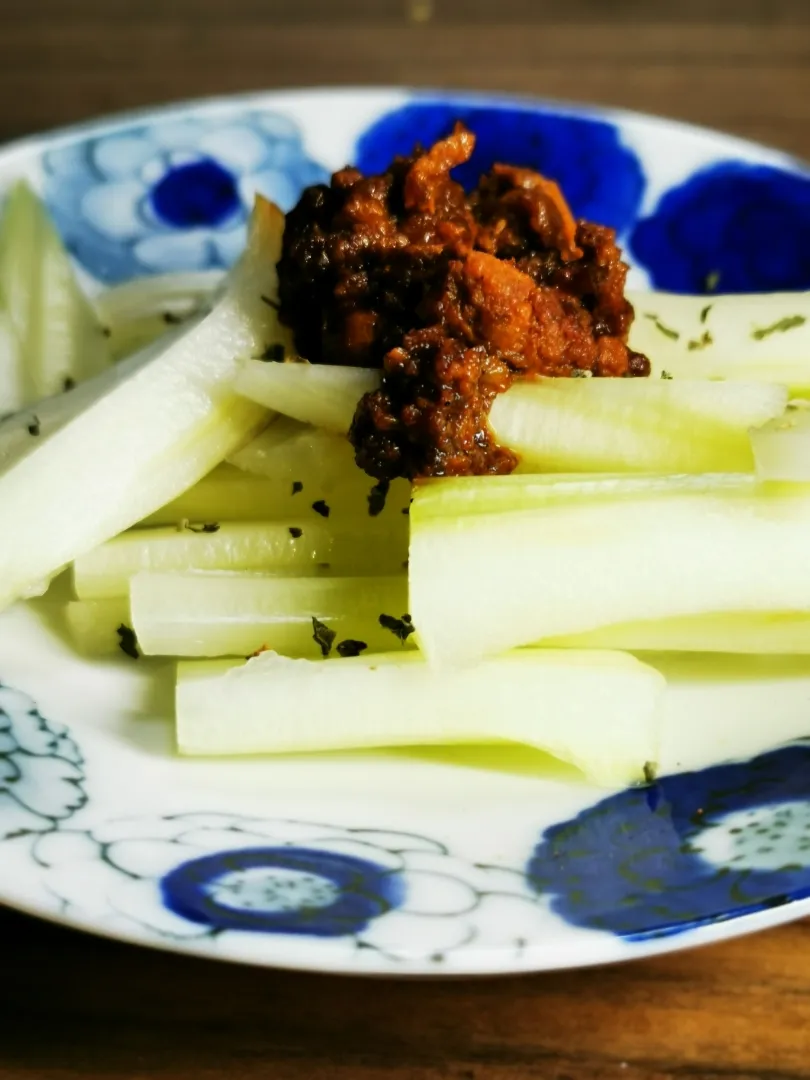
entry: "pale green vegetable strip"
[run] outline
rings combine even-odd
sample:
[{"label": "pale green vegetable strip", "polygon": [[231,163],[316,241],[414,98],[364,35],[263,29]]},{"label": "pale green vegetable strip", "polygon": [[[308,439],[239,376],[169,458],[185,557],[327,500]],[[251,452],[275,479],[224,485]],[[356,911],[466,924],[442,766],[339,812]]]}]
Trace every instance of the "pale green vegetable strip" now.
[{"label": "pale green vegetable strip", "polygon": [[266,410],[233,393],[234,357],[263,346],[277,324],[274,310],[260,298],[273,292],[283,216],[269,204],[258,202],[245,255],[233,272],[228,291],[211,315],[49,437],[0,476],[0,498],[6,526],[0,533],[0,608],[24,594],[27,588],[159,508],[204,476],[212,467],[256,434],[267,422]]},{"label": "pale green vegetable strip", "polygon": [[[53,434],[106,395],[157,356],[164,346],[153,344],[116,365],[107,368],[95,376],[83,382],[68,392],[63,391],[21,409],[0,421],[0,477],[13,464],[41,445],[46,437]],[[180,335],[174,330],[171,341]]]},{"label": "pale green vegetable strip", "polygon": [[78,651],[87,656],[100,656],[121,655],[121,638],[117,628],[130,625],[129,598],[124,596],[112,599],[70,601],[65,608],[65,618],[72,640]]},{"label": "pale green vegetable strip", "polygon": [[294,419],[343,435],[348,432],[358,403],[364,394],[377,388],[380,380],[380,372],[361,368],[301,363],[265,363],[255,360],[248,360],[243,365],[237,378],[236,386],[240,393]]},{"label": "pale green vegetable strip", "polygon": [[538,379],[518,382],[494,400],[488,420],[496,442],[513,450],[526,471],[687,472],[752,471],[753,463],[748,430],[784,413],[788,397],[786,389],[775,385],[698,381],[670,381],[638,379]]},{"label": "pale green vegetable strip", "polygon": [[15,412],[34,396],[28,382],[28,374],[22,353],[22,347],[13,324],[7,312],[0,310],[0,418]]},{"label": "pale green vegetable strip", "polygon": [[325,572],[336,575],[373,575],[401,573],[408,553],[408,519],[400,514],[383,523],[376,519],[361,520],[341,528],[312,513],[306,519],[294,517],[288,523],[268,522],[207,523],[129,530],[77,559],[73,567],[75,595],[87,599],[128,595],[130,578],[140,571],[179,571],[194,570],[253,571],[300,576]]},{"label": "pale green vegetable strip", "polygon": [[543,473],[533,474],[517,472],[498,478],[494,484],[491,476],[474,476],[454,477],[449,484],[446,478],[433,478],[417,481],[419,521],[432,517],[450,517],[535,509],[540,509],[554,502],[679,493],[753,493],[758,487],[757,477],[749,473],[654,474],[560,473]]},{"label": "pale green vegetable strip", "polygon": [[57,393],[72,383],[77,383],[107,368],[112,361],[103,329],[90,302],[81,290],[69,257],[42,203],[25,182],[20,181],[9,191],[0,223],[0,296],[16,332],[30,379],[29,391],[23,404]]},{"label": "pale green vegetable strip", "polygon": [[627,650],[633,652],[678,652],[776,655],[810,655],[810,612],[750,612],[673,617],[656,621],[626,623],[608,626],[585,633],[547,639],[540,644],[550,648],[607,649]]},{"label": "pale green vegetable strip", "polygon": [[[329,521],[339,526],[349,520],[369,518],[369,499],[376,482],[350,463],[345,479],[330,479],[328,464],[319,470],[314,462],[311,471],[299,468],[297,481],[303,485],[301,491],[293,489],[293,482],[283,472],[272,477],[253,475],[231,466],[221,466],[185,492],[144,519],[143,525],[175,525],[185,519],[196,522],[215,521],[286,521],[302,517],[317,521],[321,515],[312,506],[324,502],[329,509]],[[403,480],[392,483],[379,518],[387,521],[407,509],[410,498],[410,485]]]},{"label": "pale green vegetable strip", "polygon": [[207,657],[226,656],[246,656],[265,646],[293,656],[318,657],[323,652],[314,639],[313,616],[335,632],[333,655],[340,641],[350,639],[364,642],[370,652],[391,649],[399,639],[379,622],[380,615],[390,615],[398,619],[407,612],[407,581],[404,577],[349,578],[309,577],[305,578],[275,577],[254,574],[192,573],[179,574],[141,573],[132,579],[130,587],[132,622],[141,647],[146,654]]},{"label": "pale green vegetable strip", "polygon": [[810,412],[803,402],[795,402],[785,414],[751,433],[751,443],[758,477],[764,481],[810,482]]},{"label": "pale green vegetable strip", "polygon": [[226,663],[180,663],[177,674],[177,726],[179,750],[186,754],[248,754],[508,740],[535,746],[574,764],[599,783],[622,784],[643,779],[644,763],[656,761],[659,739],[656,710],[665,684],[658,672],[622,653],[522,650],[458,671],[434,672],[417,653],[400,653],[325,662],[293,661],[268,652],[236,667]]},{"label": "pale green vegetable strip", "polygon": [[421,517],[418,489],[411,510],[410,609],[422,649],[435,665],[462,663],[551,637],[589,631],[613,624],[704,613],[801,611],[810,609],[810,487],[784,486],[771,493],[747,494],[742,492],[628,496],[612,499],[556,501],[541,509],[455,517]]},{"label": "pale green vegetable strip", "polygon": [[[488,421],[497,442],[517,452],[523,469],[531,471],[620,471],[665,472],[752,471],[754,463],[747,431],[783,413],[789,396],[785,387],[770,384],[636,379],[557,379],[520,380],[494,400]],[[347,432],[361,395],[379,385],[379,372],[337,366],[248,363],[236,382],[240,390],[289,417],[337,432]]]},{"label": "pale green vegetable strip", "polygon": [[107,290],[95,299],[96,310],[108,336],[108,346],[114,361],[127,356],[164,335],[173,326],[208,313],[213,303],[215,291],[224,276],[218,271],[174,273],[138,278]]},{"label": "pale green vegetable strip", "polygon": [[810,389],[810,292],[762,294],[686,296],[651,292],[627,292],[635,308],[635,319],[631,327],[629,341],[631,348],[647,355],[651,362],[653,379],[666,372],[676,379],[727,379],[781,383],[800,390]]}]

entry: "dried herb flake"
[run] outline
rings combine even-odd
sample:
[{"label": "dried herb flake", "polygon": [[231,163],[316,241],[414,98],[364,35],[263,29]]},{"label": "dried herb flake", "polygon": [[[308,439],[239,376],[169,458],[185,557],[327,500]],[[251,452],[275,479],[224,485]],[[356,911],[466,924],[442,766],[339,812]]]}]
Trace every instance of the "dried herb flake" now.
[{"label": "dried herb flake", "polygon": [[185,321],[185,317],[175,312],[166,309],[162,314],[163,322],[167,325],[179,325]]},{"label": "dried herb flake", "polygon": [[289,527],[288,530],[292,538],[296,539],[302,537],[303,530],[299,527]]},{"label": "dried herb flake", "polygon": [[648,784],[653,784],[657,778],[658,770],[656,762],[646,761],[643,766],[644,781]]},{"label": "dried herb flake", "polygon": [[123,623],[118,626],[116,631],[119,638],[119,648],[128,656],[136,660],[140,658],[140,650],[139,650],[136,636],[132,628]]},{"label": "dried herb flake", "polygon": [[679,332],[667,326],[660,320],[658,316],[652,313],[645,313],[645,318],[652,322],[658,331],[671,340],[679,340],[680,336]]},{"label": "dried herb flake", "polygon": [[367,497],[369,516],[376,517],[381,513],[385,506],[390,484],[389,480],[381,480],[371,488]]},{"label": "dried herb flake", "polygon": [[805,317],[801,315],[787,316],[767,327],[753,330],[751,335],[754,340],[761,341],[775,333],[783,333],[795,328],[803,326],[807,321]]},{"label": "dried herb flake", "polygon": [[321,516],[325,518],[328,518],[330,514],[330,508],[325,500],[318,500],[312,503],[312,509]]},{"label": "dried herb flake", "polygon": [[260,298],[263,303],[275,310],[278,311],[280,307],[279,303],[266,295],[262,294]]},{"label": "dried herb flake", "polygon": [[663,380],[673,380],[673,375],[668,371],[663,368],[659,377]]},{"label": "dried herb flake", "polygon": [[719,271],[711,271],[706,276],[704,280],[704,293],[712,293],[716,292],[719,285],[721,276]]},{"label": "dried herb flake", "polygon": [[313,634],[313,639],[319,647],[324,658],[328,657],[331,651],[336,636],[336,632],[328,627],[327,625],[313,616],[312,618]]},{"label": "dried herb flake", "polygon": [[410,615],[406,613],[399,618],[385,614],[381,614],[378,621],[382,628],[391,631],[403,644],[412,633],[416,632]]},{"label": "dried herb flake", "polygon": [[701,310],[700,317],[700,323],[705,324],[709,314],[714,304],[708,304]]},{"label": "dried herb flake", "polygon": [[33,415],[31,423],[27,426],[27,430],[30,435],[35,437],[40,435],[41,427],[39,418],[35,415]]},{"label": "dried herb flake", "polygon": [[281,343],[274,343],[267,346],[258,359],[264,362],[274,362],[283,363],[285,359],[285,346]]},{"label": "dried herb flake", "polygon": [[359,640],[351,639],[345,639],[336,645],[336,650],[339,655],[344,658],[353,657],[357,656],[368,648],[367,643]]},{"label": "dried herb flake", "polygon": [[714,340],[709,330],[705,330],[699,338],[690,340],[688,343],[687,347],[689,351],[694,351],[701,350],[713,344]]},{"label": "dried herb flake", "polygon": [[76,381],[69,375],[64,377],[63,382],[63,392],[68,392],[74,389],[76,385]]},{"label": "dried herb flake", "polygon": [[218,532],[220,528],[220,524],[215,522],[203,523],[196,523],[184,522],[184,528],[189,531],[200,534],[210,534]]},{"label": "dried herb flake", "polygon": [[299,493],[303,490],[303,483],[300,481],[293,481],[292,486],[292,495]]}]

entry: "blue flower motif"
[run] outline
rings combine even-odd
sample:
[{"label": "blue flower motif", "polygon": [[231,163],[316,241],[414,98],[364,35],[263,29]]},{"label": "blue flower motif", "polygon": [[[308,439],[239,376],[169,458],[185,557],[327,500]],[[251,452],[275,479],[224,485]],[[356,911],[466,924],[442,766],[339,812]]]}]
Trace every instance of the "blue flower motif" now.
[{"label": "blue flower motif", "polygon": [[618,129],[608,121],[501,104],[482,105],[442,101],[410,103],[379,118],[360,138],[356,150],[356,163],[363,172],[381,172],[396,155],[408,155],[418,143],[426,146],[449,133],[457,119],[463,121],[477,136],[476,148],[470,162],[454,171],[454,175],[467,189],[475,185],[481,175],[496,161],[533,168],[559,183],[576,216],[614,227],[620,234],[636,221],[646,181],[639,161],[633,151],[621,142]]},{"label": "blue flower motif", "polygon": [[653,287],[674,292],[698,293],[709,290],[727,293],[764,292],[810,288],[810,177],[769,166],[727,160],[694,174],[681,185],[665,193],[653,214],[638,223],[629,242],[634,258],[648,270]]},{"label": "blue flower motif", "polygon": [[297,848],[271,847],[211,854],[179,865],[161,880],[165,905],[181,917],[221,930],[250,930],[331,937],[362,932],[371,920],[399,906],[405,894],[401,876],[367,859],[331,852]]},{"label": "blue flower motif", "polygon": [[252,111],[236,114],[197,114],[182,119],[168,118],[122,127],[56,148],[44,155],[44,197],[68,249],[90,274],[109,285],[145,273],[227,268],[243,248],[247,220],[254,194],[258,191],[288,210],[305,186],[325,180],[328,173],[305,153],[299,128],[291,120],[271,112]]},{"label": "blue flower motif", "polygon": [[527,877],[536,891],[552,896],[552,910],[574,925],[608,931],[633,939],[670,934],[774,906],[810,895],[810,747],[799,743],[739,764],[730,764],[664,778],[650,788],[627,789],[586,810],[570,821],[548,828],[527,867]]},{"label": "blue flower motif", "polygon": [[38,834],[50,831],[66,820],[86,802],[81,753],[65,727],[45,720],[30,697],[0,682],[0,841],[28,833]]}]

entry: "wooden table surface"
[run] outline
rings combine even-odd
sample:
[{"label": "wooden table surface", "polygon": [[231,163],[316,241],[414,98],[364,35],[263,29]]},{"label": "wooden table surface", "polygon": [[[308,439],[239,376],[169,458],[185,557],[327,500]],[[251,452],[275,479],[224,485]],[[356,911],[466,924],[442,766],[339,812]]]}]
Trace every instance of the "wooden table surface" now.
[{"label": "wooden table surface", "polygon": [[[8,913],[0,914],[0,1077],[4,1080],[107,1080],[122,1078],[277,1080],[405,1079],[500,1080],[548,1077],[563,1080],[810,1077],[810,924],[797,924],[717,947],[609,969],[475,982],[371,982],[273,973],[163,955],[87,937]],[[761,139],[810,158],[810,3],[806,0],[563,0],[15,0],[0,0],[0,140],[103,113],[186,97],[292,85],[381,83],[488,88],[604,103],[666,114]]]}]

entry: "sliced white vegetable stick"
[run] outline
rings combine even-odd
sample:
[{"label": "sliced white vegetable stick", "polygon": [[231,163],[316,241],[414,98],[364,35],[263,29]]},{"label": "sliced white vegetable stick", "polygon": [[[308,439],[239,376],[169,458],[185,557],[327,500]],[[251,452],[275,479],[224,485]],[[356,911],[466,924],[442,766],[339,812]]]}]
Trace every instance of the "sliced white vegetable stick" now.
[{"label": "sliced white vegetable stick", "polygon": [[246,253],[234,271],[228,292],[211,315],[50,437],[0,476],[0,498],[6,526],[0,533],[0,608],[19,597],[33,581],[40,580],[150,513],[196,482],[223,458],[254,436],[268,422],[265,410],[232,392],[236,356],[263,347],[276,324],[274,309],[261,299],[273,292],[283,217],[271,204],[258,201]]},{"label": "sliced white vegetable stick", "polygon": [[172,273],[138,278],[107,290],[96,297],[95,304],[98,315],[108,335],[108,343],[112,357],[116,360],[128,355],[162,336],[172,326],[206,314],[214,303],[216,290],[224,278],[221,270],[196,272]]},{"label": "sliced white vegetable stick", "polygon": [[776,481],[801,482],[810,481],[810,409],[802,402],[795,402],[785,414],[751,433],[751,441],[757,476],[763,481]]},{"label": "sliced white vegetable stick", "polygon": [[34,398],[33,388],[29,385],[28,374],[22,351],[22,347],[13,324],[7,312],[0,310],[0,419],[17,411],[28,401]]},{"label": "sliced white vegetable stick", "polygon": [[740,613],[680,616],[656,621],[634,622],[608,626],[585,633],[547,639],[539,644],[552,648],[605,649],[627,650],[633,652],[675,652],[774,655],[810,655],[810,612],[744,612]]},{"label": "sliced white vegetable stick", "polygon": [[546,473],[530,474],[519,471],[505,476],[499,476],[494,484],[491,476],[474,476],[454,477],[449,484],[446,478],[431,478],[418,481],[419,502],[418,511],[420,522],[432,517],[453,517],[467,514],[498,513],[542,508],[554,502],[679,493],[754,493],[758,487],[757,477],[749,473],[729,473],[669,474]]},{"label": "sliced white vegetable stick", "polygon": [[236,668],[226,663],[180,663],[177,690],[177,727],[180,752],[187,754],[244,754],[510,740],[540,748],[576,765],[599,783],[620,784],[643,779],[645,763],[657,760],[659,735],[656,710],[665,682],[658,672],[623,653],[522,650],[464,670],[436,673],[416,653],[385,655],[323,662],[289,659],[267,652]]},{"label": "sliced white vegetable stick", "polygon": [[76,559],[73,568],[75,595],[87,599],[128,595],[130,578],[140,571],[182,572],[190,570],[251,571],[302,576],[327,572],[334,575],[375,575],[401,573],[408,549],[408,525],[406,517],[396,514],[387,525],[373,518],[340,527],[311,513],[307,518],[292,517],[288,522],[215,522],[130,530]]},{"label": "sliced white vegetable stick", "polygon": [[622,622],[724,612],[810,611],[810,488],[785,486],[772,494],[718,493],[657,495],[554,502],[540,509],[447,518],[421,516],[418,489],[411,509],[410,610],[421,647],[434,665],[461,663],[549,637],[579,633]]},{"label": "sliced white vegetable stick", "polygon": [[655,471],[668,472],[751,471],[754,465],[747,431],[783,413],[789,397],[784,387],[762,383],[657,380],[643,379],[543,379],[518,382],[494,400],[488,421],[496,441],[518,453],[522,469],[529,471]]},{"label": "sliced white vegetable stick", "polygon": [[360,398],[380,385],[380,372],[361,368],[297,363],[268,363],[248,359],[241,368],[236,383],[237,390],[244,395],[292,418],[343,435],[348,432]]},{"label": "sliced white vegetable stick", "polygon": [[65,618],[72,640],[78,651],[87,656],[99,656],[120,655],[122,642],[127,645],[126,630],[120,633],[119,627],[130,627],[129,596],[123,596],[112,599],[70,601],[65,608]]},{"label": "sliced white vegetable stick", "polygon": [[0,421],[0,476],[15,462],[39,447],[46,437],[53,434],[143,367],[165,349],[168,342],[180,336],[179,331],[174,330],[165,342],[152,344],[118,364],[111,366],[67,392],[63,391],[21,409]]},{"label": "sliced white vegetable stick", "polygon": [[[489,422],[497,442],[514,450],[521,459],[521,468],[530,471],[660,471],[664,472],[751,471],[754,464],[747,431],[781,414],[788,401],[788,390],[780,385],[667,380],[561,379],[520,380],[493,402]],[[252,361],[245,365],[236,385],[242,392],[293,418],[345,434],[348,430],[361,395],[379,385],[380,372],[345,367],[299,364],[268,364]]]},{"label": "sliced white vegetable stick", "polygon": [[95,374],[109,366],[111,358],[102,327],[89,300],[85,297],[78,283],[69,257],[43,205],[25,182],[20,181],[9,192],[0,224],[0,292],[17,334],[30,375],[32,393],[26,403],[58,392]]},{"label": "sliced white vegetable stick", "polygon": [[248,655],[265,646],[293,656],[318,657],[323,651],[315,633],[314,617],[334,634],[331,651],[335,656],[342,640],[361,641],[371,652],[388,650],[399,640],[394,631],[380,624],[380,615],[398,620],[406,613],[407,583],[406,577],[346,578],[311,577],[305,578],[273,577],[259,574],[193,573],[179,574],[143,573],[131,578],[130,591],[132,625],[145,654],[207,657]]},{"label": "sliced white vegetable stick", "polygon": [[629,341],[632,348],[647,355],[651,361],[653,377],[659,377],[664,370],[676,379],[733,379],[781,383],[799,389],[810,389],[810,292],[733,295],[686,296],[651,292],[627,292],[635,308],[635,319],[631,327]]}]

